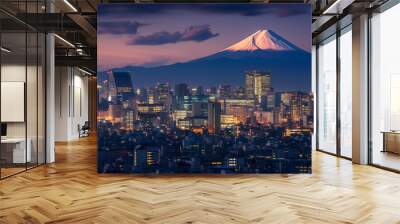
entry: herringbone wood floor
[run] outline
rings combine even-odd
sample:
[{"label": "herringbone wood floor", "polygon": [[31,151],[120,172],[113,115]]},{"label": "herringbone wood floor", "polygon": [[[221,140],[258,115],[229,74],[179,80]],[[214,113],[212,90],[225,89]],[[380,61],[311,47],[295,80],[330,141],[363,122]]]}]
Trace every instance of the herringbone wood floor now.
[{"label": "herringbone wood floor", "polygon": [[313,154],[313,175],[307,175],[183,175],[161,176],[119,175],[100,175],[96,173],[96,147],[94,138],[88,138],[80,141],[57,145],[57,163],[43,166],[19,175],[0,181],[0,223],[175,223],[346,223],[400,223],[400,175],[371,167],[354,165],[348,161],[317,152]]}]

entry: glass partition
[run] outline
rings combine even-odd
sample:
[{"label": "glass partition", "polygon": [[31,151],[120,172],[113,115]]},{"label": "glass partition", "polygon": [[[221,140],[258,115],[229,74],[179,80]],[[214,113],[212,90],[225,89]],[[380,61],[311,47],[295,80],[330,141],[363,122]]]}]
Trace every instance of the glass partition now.
[{"label": "glass partition", "polygon": [[[46,40],[44,34],[34,28],[10,15],[0,12],[0,45],[1,49],[0,66],[0,97],[0,109],[1,133],[0,156],[0,178],[4,178],[37,166],[41,164],[45,163],[45,61],[46,57],[45,48]],[[44,1],[19,1],[18,3],[1,1],[0,7],[6,6],[9,9],[14,9],[19,16],[23,16],[25,12],[32,13],[38,13],[43,11]]]},{"label": "glass partition", "polygon": [[317,146],[319,150],[325,151],[331,153],[336,153],[337,141],[336,104],[336,97],[337,91],[336,84],[337,80],[336,61],[336,36],[333,36],[319,45],[318,52],[318,96],[318,122],[318,144]]},{"label": "glass partition", "polygon": [[46,90],[45,92],[46,86],[45,82],[46,80],[45,76],[46,54],[46,47],[45,49],[46,41],[45,34],[41,33],[38,33],[38,53],[37,76],[37,162],[39,165],[45,163],[46,155],[46,151],[45,150],[46,146],[45,141],[45,128],[46,120],[45,108]]},{"label": "glass partition", "polygon": [[25,110],[27,66],[26,65],[27,54],[26,41],[26,32],[12,32],[6,33],[2,32],[1,37],[2,54],[1,61],[1,107],[0,105],[1,115],[2,134],[1,141],[1,160],[2,164],[1,169],[2,178],[26,170],[26,162],[31,162],[31,151],[25,149],[29,149],[30,143],[27,144],[26,110]]},{"label": "glass partition", "polygon": [[340,38],[340,58],[340,92],[339,90],[340,98],[340,155],[348,158],[352,158],[352,37],[351,26],[348,26],[346,29],[342,30]]},{"label": "glass partition", "polygon": [[38,153],[38,141],[37,137],[38,127],[38,115],[37,106],[38,90],[37,86],[38,82],[38,47],[37,49],[38,41],[38,33],[29,31],[27,33],[27,50],[28,54],[27,61],[27,69],[26,102],[27,124],[27,151],[30,151],[29,155],[30,157],[26,167],[30,168],[37,165]]},{"label": "glass partition", "polygon": [[370,128],[370,135],[372,143],[371,147],[371,162],[376,165],[396,170],[400,170],[400,102],[399,98],[400,94],[400,65],[398,55],[400,51],[400,45],[398,44],[400,39],[400,33],[398,29],[398,21],[400,21],[400,5],[397,5],[381,13],[374,15],[371,20],[371,54],[371,65],[372,67],[370,84],[371,86],[370,118],[371,122]]}]

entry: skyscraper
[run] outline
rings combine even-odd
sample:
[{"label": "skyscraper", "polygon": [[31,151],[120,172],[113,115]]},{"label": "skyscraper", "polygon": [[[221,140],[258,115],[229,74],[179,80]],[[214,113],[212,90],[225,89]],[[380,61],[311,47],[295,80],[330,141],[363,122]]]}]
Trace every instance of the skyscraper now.
[{"label": "skyscraper", "polygon": [[273,92],[271,75],[272,74],[264,72],[253,71],[246,73],[245,85],[246,89],[246,95],[248,99],[256,99],[257,102],[260,103],[264,97]]},{"label": "skyscraper", "polygon": [[112,72],[113,78],[114,78],[117,92],[117,95],[120,101],[127,101],[132,100],[135,94],[134,93],[133,84],[132,86],[131,76],[129,72]]},{"label": "skyscraper", "polygon": [[115,122],[119,119],[122,124],[124,129],[131,130],[133,129],[133,123],[136,118],[136,97],[132,83],[131,76],[130,72],[112,72],[112,75],[115,81],[116,93],[118,102],[114,105],[119,107],[113,109],[113,113],[119,113],[112,115]]},{"label": "skyscraper", "polygon": [[221,127],[221,104],[218,102],[210,101],[208,104],[208,128],[209,132],[213,133],[217,133],[220,131]]},{"label": "skyscraper", "polygon": [[198,86],[191,89],[191,95],[196,96],[200,96],[204,94],[204,90],[202,86]]},{"label": "skyscraper", "polygon": [[192,105],[192,116],[195,117],[206,117],[208,112],[208,107],[207,103],[203,102],[193,102]]},{"label": "skyscraper", "polygon": [[219,87],[219,97],[224,99],[229,98],[232,96],[232,90],[231,85],[224,84]]},{"label": "skyscraper", "polygon": [[170,87],[168,83],[158,83],[156,88],[157,98],[158,103],[164,103],[164,104],[169,100],[170,94]]},{"label": "skyscraper", "polygon": [[180,83],[182,84],[176,84],[175,87],[175,95],[180,97],[187,96],[189,92],[188,87],[188,85],[184,83]]},{"label": "skyscraper", "polygon": [[245,83],[245,87],[246,97],[249,99],[254,99],[255,95],[255,81],[253,73],[246,73]]},{"label": "skyscraper", "polygon": [[167,112],[170,112],[172,109],[172,99],[170,85],[167,83],[158,83],[156,87],[156,93],[155,95],[156,103],[163,104]]},{"label": "skyscraper", "polygon": [[184,104],[185,96],[188,96],[189,94],[189,92],[187,84],[183,83],[175,85],[174,93],[175,95],[175,109],[182,110],[184,109]]}]

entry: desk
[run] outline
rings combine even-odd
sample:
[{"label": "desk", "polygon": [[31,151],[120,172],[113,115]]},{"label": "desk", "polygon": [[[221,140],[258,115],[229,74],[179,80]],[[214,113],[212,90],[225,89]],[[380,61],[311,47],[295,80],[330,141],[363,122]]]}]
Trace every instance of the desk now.
[{"label": "desk", "polygon": [[[2,151],[2,156],[6,161],[6,163],[11,163],[18,164],[22,163],[31,162],[31,139],[28,138],[25,142],[25,138],[7,138],[5,139],[1,139]],[[25,148],[26,142],[28,143],[25,152]]]},{"label": "desk", "polygon": [[398,154],[400,154],[400,131],[385,131],[387,132],[382,132],[383,134],[383,152],[390,152]]}]

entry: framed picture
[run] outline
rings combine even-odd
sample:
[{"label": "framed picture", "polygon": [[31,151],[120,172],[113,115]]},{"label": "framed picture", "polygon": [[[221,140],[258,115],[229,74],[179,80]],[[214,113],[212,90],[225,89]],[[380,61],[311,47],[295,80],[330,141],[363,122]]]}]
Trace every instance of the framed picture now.
[{"label": "framed picture", "polygon": [[311,90],[311,10],[308,4],[101,4],[98,10],[98,172],[153,173],[311,173],[311,134],[313,126],[313,97]]}]

